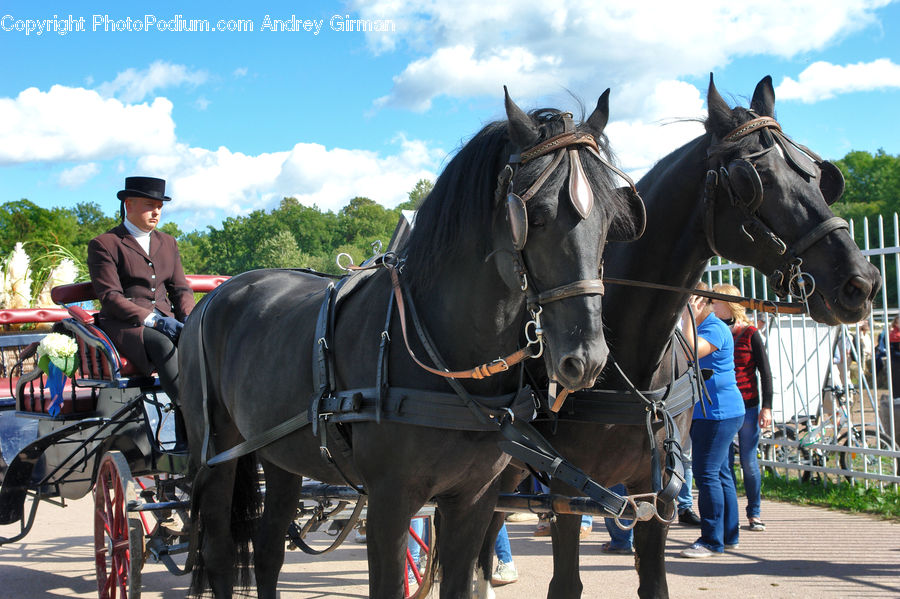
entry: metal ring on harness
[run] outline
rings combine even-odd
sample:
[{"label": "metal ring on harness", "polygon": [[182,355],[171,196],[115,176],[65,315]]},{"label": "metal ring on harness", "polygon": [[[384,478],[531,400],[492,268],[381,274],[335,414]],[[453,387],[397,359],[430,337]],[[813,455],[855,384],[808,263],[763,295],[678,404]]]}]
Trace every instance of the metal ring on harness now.
[{"label": "metal ring on harness", "polygon": [[[349,272],[354,264],[353,258],[347,253],[342,252],[337,255],[336,259],[336,263],[339,269]],[[346,266],[341,263],[342,257],[346,257],[349,261]]]}]

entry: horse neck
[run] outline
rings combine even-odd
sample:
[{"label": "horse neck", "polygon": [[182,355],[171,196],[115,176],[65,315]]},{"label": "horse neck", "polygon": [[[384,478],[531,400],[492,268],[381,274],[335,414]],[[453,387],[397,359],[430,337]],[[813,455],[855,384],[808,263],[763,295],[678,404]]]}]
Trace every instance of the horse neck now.
[{"label": "horse neck", "polygon": [[[607,276],[691,288],[698,282],[712,253],[707,243],[703,227],[704,209],[702,198],[706,168],[707,136],[701,136],[666,157],[637,184],[647,208],[647,226],[641,239],[630,244],[611,244],[605,256],[605,272]],[[608,326],[607,339],[616,361],[633,382],[642,388],[660,384],[658,380],[663,372],[668,373],[668,368],[660,368],[663,355],[688,298],[688,294],[609,284],[604,302],[604,319]]]},{"label": "horse neck", "polygon": [[[434,284],[427,289],[411,291],[420,319],[450,370],[467,369],[512,353],[518,349],[525,314],[524,295],[518,290],[512,291],[503,283],[492,261],[456,259],[452,265],[446,265]],[[466,386],[474,393],[487,394],[508,392],[518,379],[513,370],[506,374],[496,375],[484,380],[467,382]]]}]

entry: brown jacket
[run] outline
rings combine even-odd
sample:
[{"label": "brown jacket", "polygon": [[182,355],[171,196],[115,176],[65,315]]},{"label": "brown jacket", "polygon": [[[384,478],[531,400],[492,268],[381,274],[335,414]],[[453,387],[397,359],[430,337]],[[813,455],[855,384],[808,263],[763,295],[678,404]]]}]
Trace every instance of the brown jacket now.
[{"label": "brown jacket", "polygon": [[154,230],[151,234],[149,257],[124,225],[120,225],[96,237],[89,243],[87,261],[93,287],[102,307],[96,319],[98,326],[108,334],[118,350],[142,373],[149,374],[154,370],[143,347],[143,320],[155,309],[166,316],[173,316],[183,322],[194,306],[194,296],[183,270],[176,240],[170,235]]}]

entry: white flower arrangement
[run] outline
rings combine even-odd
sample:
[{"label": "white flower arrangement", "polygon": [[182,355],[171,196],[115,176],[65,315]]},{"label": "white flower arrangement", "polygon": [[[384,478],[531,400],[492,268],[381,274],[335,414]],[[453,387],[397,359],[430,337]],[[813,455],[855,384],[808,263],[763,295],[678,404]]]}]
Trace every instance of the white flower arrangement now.
[{"label": "white flower arrangement", "polygon": [[49,374],[49,364],[52,363],[70,378],[78,368],[79,362],[77,342],[71,337],[58,333],[49,333],[40,342],[37,349],[38,365],[44,372]]}]

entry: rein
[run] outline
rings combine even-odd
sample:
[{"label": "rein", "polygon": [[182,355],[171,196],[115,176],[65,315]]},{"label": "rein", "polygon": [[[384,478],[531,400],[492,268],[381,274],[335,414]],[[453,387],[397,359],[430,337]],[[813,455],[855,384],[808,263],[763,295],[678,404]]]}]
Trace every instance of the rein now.
[{"label": "rein", "polygon": [[781,313],[786,314],[803,314],[807,313],[806,303],[772,301],[768,300],[761,300],[749,297],[724,294],[711,291],[642,281],[604,277],[604,282],[612,284],[686,293],[731,303],[737,303],[750,310],[755,310],[775,314]]}]

